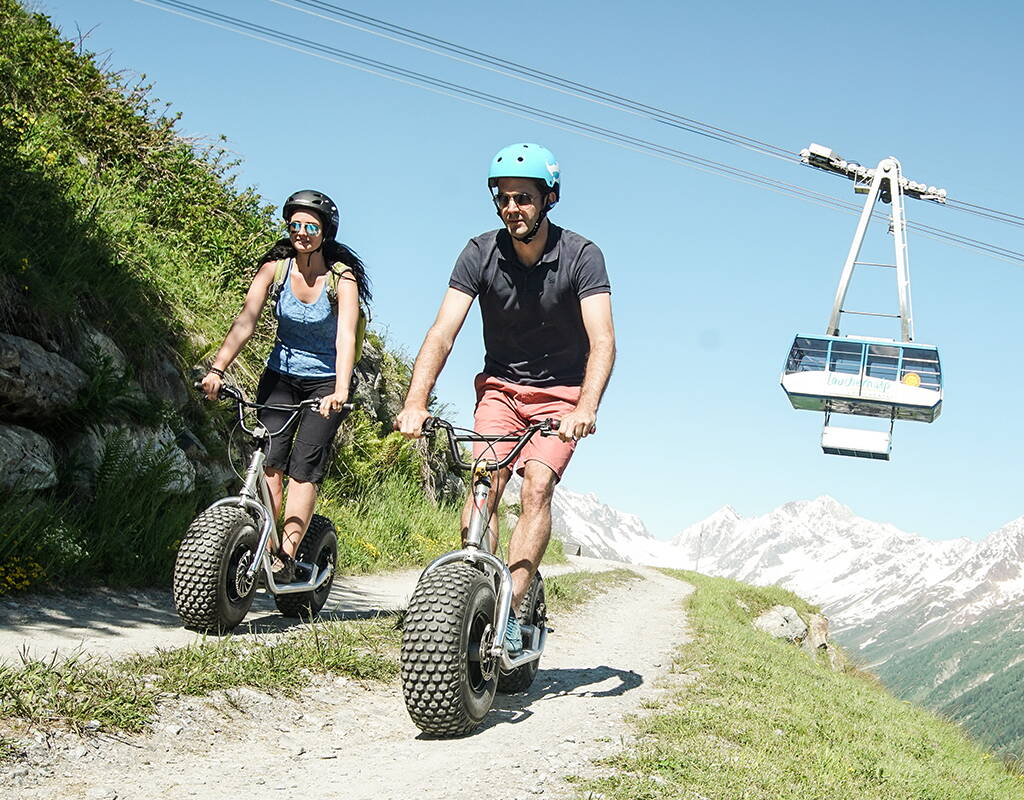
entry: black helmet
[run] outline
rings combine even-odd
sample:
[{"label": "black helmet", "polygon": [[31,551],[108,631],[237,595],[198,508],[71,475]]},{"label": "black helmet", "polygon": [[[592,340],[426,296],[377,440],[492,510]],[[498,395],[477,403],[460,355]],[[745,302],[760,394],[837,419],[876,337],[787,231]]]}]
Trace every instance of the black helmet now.
[{"label": "black helmet", "polygon": [[339,223],[339,212],[337,206],[330,197],[318,191],[312,190],[302,190],[292,194],[286,201],[283,207],[283,216],[286,221],[290,218],[291,214],[298,210],[305,210],[313,212],[322,220],[325,240],[333,240],[338,231]]}]

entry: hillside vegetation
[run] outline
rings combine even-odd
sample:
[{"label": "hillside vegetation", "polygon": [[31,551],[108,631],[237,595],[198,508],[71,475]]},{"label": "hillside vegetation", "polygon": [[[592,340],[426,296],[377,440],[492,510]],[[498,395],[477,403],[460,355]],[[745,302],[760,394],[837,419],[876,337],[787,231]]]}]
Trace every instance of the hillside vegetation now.
[{"label": "hillside vegetation", "polygon": [[1024,797],[1024,780],[970,741],[956,725],[888,694],[872,677],[848,667],[833,670],[823,656],[818,663],[800,649],[754,629],[750,622],[776,603],[792,606],[805,616],[817,610],[780,587],[761,588],[695,573],[666,571],[695,585],[687,605],[694,639],[678,654],[673,668],[682,677],[668,701],[640,722],[640,744],[613,762],[614,775],[583,786],[605,798],[701,798],[705,800],[883,800],[989,800]]},{"label": "hillside vegetation", "polygon": [[924,645],[908,648],[888,659],[875,669],[886,685],[900,697],[939,711],[961,722],[980,741],[1009,756],[1019,758],[1024,750],[1024,719],[1019,712],[1024,702],[1024,667],[1020,654],[1024,649],[1024,613],[1017,608],[990,611],[984,618],[967,627],[951,631]]},{"label": "hillside vegetation", "polygon": [[[212,461],[226,468],[230,414],[192,397],[178,406],[142,389],[158,364],[170,364],[182,386],[195,366],[208,362],[241,304],[258,256],[281,235],[272,207],[235,180],[234,163],[221,145],[188,140],[176,133],[177,114],[150,96],[144,81],[104,71],[82,46],[63,40],[44,16],[29,13],[15,0],[0,0],[0,333],[33,341],[52,354],[64,355],[82,347],[83,331],[95,330],[110,338],[128,359],[123,368],[96,350],[83,366],[89,380],[72,407],[48,419],[18,414],[0,402],[0,425],[12,420],[58,444],[58,484],[42,491],[5,491],[0,500],[0,593],[78,581],[136,584],[166,583],[179,538],[193,515],[221,489],[199,476],[194,491],[181,495],[168,490],[175,477],[166,452],[135,453],[110,427],[120,425],[161,426],[197,437]],[[359,411],[346,424],[337,456],[325,482],[323,509],[340,527],[342,571],[421,562],[453,543],[456,509],[428,501],[420,486],[436,459],[424,448],[387,433],[387,420]],[[72,480],[76,454],[61,446],[86,429],[104,432],[104,453],[91,491],[85,492]],[[404,393],[409,366],[371,335],[382,392],[391,407]],[[271,341],[270,314],[231,372],[235,380],[251,391]]]}]

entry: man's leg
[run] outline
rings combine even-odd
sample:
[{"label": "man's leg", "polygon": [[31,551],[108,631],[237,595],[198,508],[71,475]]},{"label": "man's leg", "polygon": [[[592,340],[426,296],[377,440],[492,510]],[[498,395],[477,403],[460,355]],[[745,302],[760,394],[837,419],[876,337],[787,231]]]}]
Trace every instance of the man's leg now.
[{"label": "man's leg", "polygon": [[513,581],[512,609],[518,610],[527,592],[548,544],[551,533],[551,501],[558,477],[552,469],[539,460],[532,460],[525,463],[520,499],[522,512],[510,541],[508,562]]}]

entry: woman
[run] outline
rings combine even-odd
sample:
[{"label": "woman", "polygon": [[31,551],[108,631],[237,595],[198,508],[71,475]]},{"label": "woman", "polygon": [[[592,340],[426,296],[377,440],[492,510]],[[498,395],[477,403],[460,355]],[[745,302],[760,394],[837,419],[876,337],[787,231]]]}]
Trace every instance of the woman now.
[{"label": "woman", "polygon": [[[290,478],[281,549],[275,556],[275,583],[295,581],[295,555],[312,515],[317,493],[330,453],[330,446],[343,418],[342,407],[350,397],[357,343],[362,325],[360,307],[372,297],[363,263],[352,251],[335,240],[339,220],[338,209],[329,197],[312,189],[291,194],[282,210],[289,232],[260,259],[258,270],[246,295],[244,307],[232,325],[201,384],[207,397],[216,400],[225,372],[252,335],[268,296],[273,300],[278,329],[275,345],[258,385],[256,403],[279,405],[294,404],[313,397],[321,398],[319,413],[306,408],[292,428],[273,439],[264,468],[276,512],[280,510],[285,474]],[[268,430],[278,430],[290,414],[263,408],[258,416]]]}]

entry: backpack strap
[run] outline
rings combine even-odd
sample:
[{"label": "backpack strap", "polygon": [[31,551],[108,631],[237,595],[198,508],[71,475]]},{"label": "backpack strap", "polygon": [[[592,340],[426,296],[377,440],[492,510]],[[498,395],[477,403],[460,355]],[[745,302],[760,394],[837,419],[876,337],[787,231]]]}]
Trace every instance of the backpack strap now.
[{"label": "backpack strap", "polygon": [[[338,295],[337,291],[338,283],[346,272],[352,272],[352,267],[341,262],[337,262],[329,269],[327,279],[328,283],[327,287],[328,297],[333,309],[337,312]],[[368,314],[360,301],[356,330],[356,340],[354,364],[358,364],[362,357],[363,348],[368,320]]]},{"label": "backpack strap", "polygon": [[274,280],[270,292],[270,298],[276,310],[277,304],[283,290],[284,283],[289,274],[289,267],[292,259],[281,259],[276,262],[275,269]]}]

